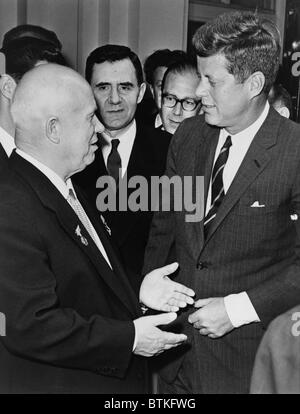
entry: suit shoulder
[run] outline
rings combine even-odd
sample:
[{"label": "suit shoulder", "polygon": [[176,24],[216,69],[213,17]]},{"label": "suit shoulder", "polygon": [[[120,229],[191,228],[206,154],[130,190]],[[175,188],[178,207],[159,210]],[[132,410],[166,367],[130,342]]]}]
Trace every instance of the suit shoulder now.
[{"label": "suit shoulder", "polygon": [[[300,307],[299,305],[278,316],[271,322],[265,334],[265,338],[269,343],[273,343],[278,345],[279,342],[286,342],[287,338],[291,338],[300,336]],[[297,343],[299,341],[294,341]]]},{"label": "suit shoulder", "polygon": [[165,131],[160,130],[148,125],[137,124],[137,129],[136,138],[139,142],[138,146],[142,145],[145,151],[153,151],[159,154],[161,153],[166,154],[170,143],[172,138],[172,135]]},{"label": "suit shoulder", "polygon": [[280,119],[280,125],[279,132],[281,136],[285,139],[289,137],[293,139],[294,139],[300,143],[300,124],[297,123],[287,118],[283,117],[279,115]]},{"label": "suit shoulder", "polygon": [[139,122],[137,124],[137,136],[142,136],[147,139],[154,140],[164,140],[168,142],[172,139],[172,135],[167,132],[149,125],[141,124],[143,123]]},{"label": "suit shoulder", "polygon": [[32,189],[28,183],[24,180],[8,165],[2,170],[0,180],[0,190],[2,201],[1,206],[5,205],[9,203],[16,207],[17,207],[19,202],[23,209],[25,205],[27,206],[33,203],[33,201],[36,197]]},{"label": "suit shoulder", "polygon": [[174,135],[171,144],[173,148],[179,148],[182,146],[186,147],[193,148],[198,141],[200,136],[205,132],[207,128],[209,128],[208,124],[206,123],[203,115],[198,115],[193,117],[192,117],[185,120],[181,123]]}]

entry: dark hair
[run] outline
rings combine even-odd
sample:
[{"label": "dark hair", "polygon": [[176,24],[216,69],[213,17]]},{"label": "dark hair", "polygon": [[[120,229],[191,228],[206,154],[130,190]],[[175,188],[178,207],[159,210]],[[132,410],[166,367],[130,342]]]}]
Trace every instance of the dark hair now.
[{"label": "dark hair", "polygon": [[176,62],[180,60],[183,60],[187,57],[186,52],[179,50],[160,49],[161,50],[157,50],[146,58],[144,65],[144,69],[146,80],[149,84],[153,86],[154,80],[154,74],[155,70],[159,67],[168,67]]},{"label": "dark hair", "polygon": [[165,84],[167,78],[169,74],[176,74],[183,75],[187,73],[193,73],[197,76],[198,72],[196,64],[193,59],[188,56],[186,56],[184,60],[174,63],[170,66],[169,67],[165,73],[162,81],[162,85],[161,87],[162,91],[163,91]]},{"label": "dark hair", "polygon": [[62,47],[61,43],[58,38],[56,34],[52,31],[36,25],[25,24],[17,26],[5,33],[3,40],[2,47],[0,50],[1,52],[6,53],[7,49],[11,49],[11,42],[23,38],[38,39],[46,41],[53,44],[54,47],[61,51]]},{"label": "dark hair", "polygon": [[293,108],[291,95],[289,93],[281,84],[274,84],[271,89],[268,96],[268,100],[271,106],[274,106],[274,104],[279,103],[284,106],[287,107],[290,113],[290,117],[292,117]]},{"label": "dark hair", "polygon": [[263,73],[265,77],[265,81],[264,92],[267,94],[275,80],[279,68],[280,46],[280,38],[279,33],[275,25],[268,20],[260,18],[256,13],[250,12],[239,12],[226,13],[219,16],[211,22],[207,23],[198,29],[193,38],[193,43],[196,53],[199,57],[208,57],[217,54],[223,54],[227,60],[228,64],[227,68],[229,72],[234,75],[239,82],[243,82],[254,72],[259,71]]},{"label": "dark hair", "polygon": [[90,53],[87,59],[86,64],[85,74],[86,80],[90,83],[92,78],[93,68],[95,64],[100,64],[105,62],[109,62],[111,63],[127,59],[131,61],[135,69],[138,86],[144,82],[143,76],[143,72],[141,63],[137,55],[129,48],[121,45],[117,45],[107,44],[107,45],[99,47]]},{"label": "dark hair", "polygon": [[34,67],[38,61],[45,61],[59,64],[67,66],[67,64],[62,54],[52,43],[39,39],[24,37],[10,42],[9,47],[5,50],[6,64],[6,73],[13,77],[17,83],[22,78],[24,74]]}]

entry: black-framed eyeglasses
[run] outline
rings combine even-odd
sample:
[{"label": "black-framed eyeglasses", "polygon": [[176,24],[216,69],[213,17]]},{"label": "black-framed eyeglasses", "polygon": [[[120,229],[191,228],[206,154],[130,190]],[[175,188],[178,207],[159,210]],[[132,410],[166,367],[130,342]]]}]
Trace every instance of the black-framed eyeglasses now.
[{"label": "black-framed eyeglasses", "polygon": [[178,99],[176,96],[168,94],[162,94],[162,104],[168,108],[172,108],[176,106],[178,102],[180,102],[182,109],[186,111],[192,111],[196,109],[200,102],[200,100],[196,100],[192,98]]}]

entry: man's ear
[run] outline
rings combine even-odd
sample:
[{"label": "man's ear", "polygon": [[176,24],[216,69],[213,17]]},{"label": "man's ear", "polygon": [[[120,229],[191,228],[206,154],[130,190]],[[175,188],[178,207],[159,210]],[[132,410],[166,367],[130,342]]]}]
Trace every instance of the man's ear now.
[{"label": "man's ear", "polygon": [[257,71],[250,75],[246,82],[248,83],[249,93],[250,93],[250,97],[253,98],[261,94],[265,85],[265,77],[263,73],[259,71]]},{"label": "man's ear", "polygon": [[139,104],[142,100],[144,96],[146,89],[146,84],[144,83],[143,82],[140,86],[138,97],[137,103]]},{"label": "man's ear", "polygon": [[282,116],[288,118],[290,118],[290,113],[289,109],[285,106],[282,107],[278,108],[277,109],[278,113]]},{"label": "man's ear", "polygon": [[60,126],[59,119],[56,117],[52,117],[48,119],[46,123],[46,135],[49,140],[53,143],[55,144],[59,144],[60,142]]},{"label": "man's ear", "polygon": [[1,94],[9,100],[12,101],[13,96],[17,85],[15,81],[11,76],[7,74],[3,74],[2,76],[1,74],[0,87]]}]

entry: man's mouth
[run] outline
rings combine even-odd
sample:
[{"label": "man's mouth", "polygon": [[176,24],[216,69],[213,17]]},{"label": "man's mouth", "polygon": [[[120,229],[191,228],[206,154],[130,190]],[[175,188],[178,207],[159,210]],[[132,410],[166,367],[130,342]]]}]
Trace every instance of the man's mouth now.
[{"label": "man's mouth", "polygon": [[106,111],[109,113],[119,113],[123,111],[123,110],[121,107],[120,109],[110,110]]}]

